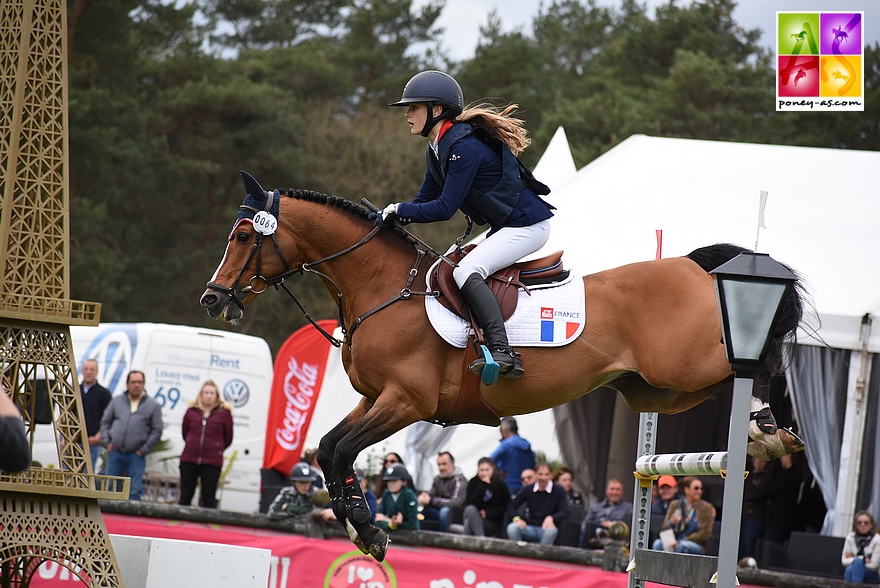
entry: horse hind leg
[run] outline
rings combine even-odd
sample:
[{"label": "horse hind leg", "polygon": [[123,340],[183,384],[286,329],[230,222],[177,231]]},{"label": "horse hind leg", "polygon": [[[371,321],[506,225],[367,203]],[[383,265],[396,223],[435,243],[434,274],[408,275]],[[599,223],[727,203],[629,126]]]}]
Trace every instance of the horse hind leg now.
[{"label": "horse hind leg", "polygon": [[764,376],[758,376],[754,380],[751,404],[749,431],[750,440],[747,451],[750,456],[767,461],[779,458],[784,455],[803,451],[805,447],[803,440],[790,429],[779,428],[771,411],[768,400],[772,386],[785,385],[785,380],[783,376],[768,377]]}]

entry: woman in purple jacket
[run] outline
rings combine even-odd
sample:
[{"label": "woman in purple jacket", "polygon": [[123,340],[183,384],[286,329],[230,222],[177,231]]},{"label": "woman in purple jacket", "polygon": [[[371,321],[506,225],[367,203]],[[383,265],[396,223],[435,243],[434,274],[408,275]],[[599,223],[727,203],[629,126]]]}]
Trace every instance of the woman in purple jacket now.
[{"label": "woman in purple jacket", "polygon": [[198,480],[201,479],[201,495],[200,506],[208,508],[217,508],[216,491],[221,471],[224,450],[231,445],[233,438],[233,422],[230,411],[231,407],[220,399],[217,385],[208,379],[203,385],[195,401],[190,402],[190,407],[184,415],[182,426],[182,433],[185,445],[180,461],[180,505],[190,506]]}]

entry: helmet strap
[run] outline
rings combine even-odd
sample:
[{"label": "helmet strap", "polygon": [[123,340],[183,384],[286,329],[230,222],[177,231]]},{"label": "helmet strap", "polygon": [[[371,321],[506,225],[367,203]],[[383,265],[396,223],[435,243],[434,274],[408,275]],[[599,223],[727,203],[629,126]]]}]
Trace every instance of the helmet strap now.
[{"label": "helmet strap", "polygon": [[442,111],[440,115],[435,118],[433,115],[433,109],[436,103],[427,102],[427,115],[425,124],[420,133],[423,137],[428,137],[431,131],[437,122],[449,118],[452,113],[449,108],[441,105]]}]

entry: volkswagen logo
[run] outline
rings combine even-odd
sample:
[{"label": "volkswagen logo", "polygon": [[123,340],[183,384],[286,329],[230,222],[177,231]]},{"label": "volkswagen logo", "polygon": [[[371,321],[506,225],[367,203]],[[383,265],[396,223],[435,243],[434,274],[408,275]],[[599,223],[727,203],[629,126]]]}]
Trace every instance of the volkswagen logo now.
[{"label": "volkswagen logo", "polygon": [[247,404],[249,397],[249,389],[246,383],[239,379],[234,379],[227,382],[223,388],[223,396],[224,400],[230,403],[234,408],[240,408]]}]

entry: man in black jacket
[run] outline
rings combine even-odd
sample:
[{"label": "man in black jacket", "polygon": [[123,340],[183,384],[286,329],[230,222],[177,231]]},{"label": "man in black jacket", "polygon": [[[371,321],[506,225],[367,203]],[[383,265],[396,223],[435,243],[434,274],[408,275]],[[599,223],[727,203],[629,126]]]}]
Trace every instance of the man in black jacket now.
[{"label": "man in black jacket", "polygon": [[92,465],[94,471],[101,446],[101,419],[113,396],[109,390],[97,382],[98,370],[98,362],[94,359],[87,359],[83,361],[81,370],[82,380],[80,391]]},{"label": "man in black jacket", "polygon": [[[553,545],[557,535],[559,524],[569,516],[568,503],[565,490],[561,486],[553,484],[550,466],[545,462],[539,462],[535,468],[537,481],[534,485],[525,485],[511,502],[508,508],[508,514],[513,518],[507,529],[507,536],[514,541],[538,542],[542,545]],[[527,504],[527,510],[524,518],[516,514],[521,504]]]}]

